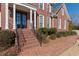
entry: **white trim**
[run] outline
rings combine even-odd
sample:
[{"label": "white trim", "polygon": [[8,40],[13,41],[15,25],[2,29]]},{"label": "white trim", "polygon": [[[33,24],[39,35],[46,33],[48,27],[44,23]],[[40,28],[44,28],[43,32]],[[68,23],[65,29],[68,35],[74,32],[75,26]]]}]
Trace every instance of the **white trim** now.
[{"label": "white trim", "polygon": [[13,29],[16,29],[16,17],[15,19],[16,15],[16,6],[17,5],[13,4]]},{"label": "white trim", "polygon": [[61,29],[61,19],[59,19],[58,22],[58,29]]},{"label": "white trim", "polygon": [[5,21],[5,29],[9,29],[8,26],[8,14],[9,16],[8,11],[8,3],[6,3],[5,6],[6,10],[5,8],[5,15],[6,13],[5,18],[6,18]]},{"label": "white trim", "polygon": [[30,9],[30,29],[32,29],[32,24],[33,26],[32,21],[32,9]]},{"label": "white trim", "polygon": [[1,26],[1,11],[0,13],[0,28]]},{"label": "white trim", "polygon": [[49,3],[49,12],[51,12],[51,5]]},{"label": "white trim", "polygon": [[47,19],[47,28],[51,28],[51,17],[48,16]]},{"label": "white trim", "polygon": [[34,28],[36,31],[36,11],[34,11]]},{"label": "white trim", "polygon": [[64,29],[66,29],[67,23],[66,19],[65,21],[64,19]]},{"label": "white trim", "polygon": [[19,3],[15,3],[15,4],[23,6],[33,10],[37,10],[37,9],[26,5]]},{"label": "white trim", "polygon": [[51,17],[49,17],[50,21],[50,29],[51,27]]},{"label": "white trim", "polygon": [[40,25],[40,16],[43,16],[43,26],[42,26],[44,29],[44,15],[39,15],[39,27]]},{"label": "white trim", "polygon": [[64,8],[62,8],[61,12],[62,10],[62,17],[64,14]]},{"label": "white trim", "polygon": [[44,26],[44,14],[43,16],[43,28]]},{"label": "white trim", "polygon": [[44,2],[43,4],[43,11],[44,9]]},{"label": "white trim", "polygon": [[[42,2],[43,6],[42,10],[44,10],[44,2],[43,4]],[[41,10],[40,6],[40,2],[39,5],[39,7]]]}]

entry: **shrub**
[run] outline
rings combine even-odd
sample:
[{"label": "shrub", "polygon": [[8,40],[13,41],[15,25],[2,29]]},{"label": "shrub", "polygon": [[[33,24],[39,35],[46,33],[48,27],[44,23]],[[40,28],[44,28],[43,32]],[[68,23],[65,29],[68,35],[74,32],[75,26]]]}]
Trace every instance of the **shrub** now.
[{"label": "shrub", "polygon": [[74,35],[78,34],[76,32],[72,31],[66,31],[64,32],[58,32],[56,33],[56,37],[59,37],[57,38],[64,36]]},{"label": "shrub", "polygon": [[57,38],[60,38],[62,36],[61,32],[58,32],[55,34]]},{"label": "shrub", "polygon": [[43,42],[44,44],[45,40],[46,42],[47,34],[42,34],[44,33],[37,32],[37,38],[40,43],[41,46]]},{"label": "shrub", "polygon": [[41,28],[36,31],[42,34],[47,34],[48,29],[46,28]]},{"label": "shrub", "polygon": [[49,38],[52,40],[56,39],[56,35],[54,34],[52,34],[52,36],[51,34]]},{"label": "shrub", "polygon": [[71,35],[76,35],[78,34],[74,31],[71,31]]},{"label": "shrub", "polygon": [[57,32],[56,28],[52,28],[48,29],[48,35],[55,34]]},{"label": "shrub", "polygon": [[15,41],[15,38],[16,36],[14,32],[7,30],[3,31],[0,31],[0,49],[1,47],[0,51],[1,49],[5,49],[13,45]]}]

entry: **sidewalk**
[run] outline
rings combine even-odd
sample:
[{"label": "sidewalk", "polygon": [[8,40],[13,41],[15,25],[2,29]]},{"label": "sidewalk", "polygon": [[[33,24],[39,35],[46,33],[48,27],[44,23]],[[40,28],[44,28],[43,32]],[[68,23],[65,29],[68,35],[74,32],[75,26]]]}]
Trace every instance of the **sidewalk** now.
[{"label": "sidewalk", "polygon": [[76,44],[67,50],[63,52],[65,53],[60,54],[62,55],[60,56],[79,56],[79,41],[77,42],[76,43]]},{"label": "sidewalk", "polygon": [[59,55],[69,48],[75,44],[76,40],[78,37],[79,36],[70,36],[66,37],[58,38],[55,40],[49,41],[51,42],[47,44],[42,46],[43,47],[37,47],[29,49],[26,49],[18,54],[21,56],[55,56]]}]

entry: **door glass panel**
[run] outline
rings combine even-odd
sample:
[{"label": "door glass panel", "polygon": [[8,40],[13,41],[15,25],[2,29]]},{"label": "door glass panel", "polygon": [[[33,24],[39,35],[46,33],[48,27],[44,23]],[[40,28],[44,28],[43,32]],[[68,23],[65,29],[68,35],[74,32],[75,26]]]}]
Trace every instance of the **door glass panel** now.
[{"label": "door glass panel", "polygon": [[21,18],[21,14],[20,13],[16,13],[16,27],[19,28],[21,24],[20,25],[21,21],[19,20],[21,20],[20,16]]},{"label": "door glass panel", "polygon": [[22,14],[22,28],[25,28],[26,26],[26,15],[24,14]]},{"label": "door glass panel", "polygon": [[26,26],[26,14],[20,13],[21,12],[16,12],[16,27],[19,28],[25,28]]}]

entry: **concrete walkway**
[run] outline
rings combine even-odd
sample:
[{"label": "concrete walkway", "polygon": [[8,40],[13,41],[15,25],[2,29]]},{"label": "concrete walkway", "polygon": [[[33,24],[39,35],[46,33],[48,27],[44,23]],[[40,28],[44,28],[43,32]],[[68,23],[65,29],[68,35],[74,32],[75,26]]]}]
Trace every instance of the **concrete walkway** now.
[{"label": "concrete walkway", "polygon": [[62,53],[60,56],[79,56],[79,40],[78,40],[75,45],[74,45],[70,48]]}]

